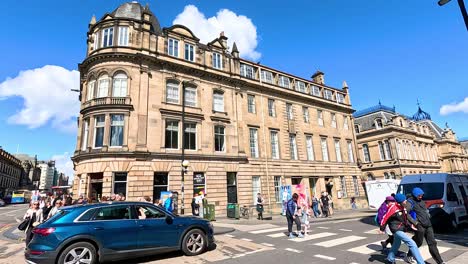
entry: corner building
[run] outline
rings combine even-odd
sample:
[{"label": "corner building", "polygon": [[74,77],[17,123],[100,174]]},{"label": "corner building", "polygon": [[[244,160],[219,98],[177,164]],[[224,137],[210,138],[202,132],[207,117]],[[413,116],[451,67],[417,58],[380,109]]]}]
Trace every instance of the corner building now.
[{"label": "corner building", "polygon": [[[242,59],[235,43],[229,48],[224,34],[206,44],[201,43],[188,27],[177,25],[161,29],[157,19],[148,7],[133,2],[123,4],[111,13],[106,14],[98,21],[93,17],[89,25],[87,55],[79,66],[81,106],[77,147],[73,157],[76,173],[73,193],[94,197],[122,192],[131,200],[146,195],[158,199],[161,191],[171,190],[179,193],[179,209],[181,204],[181,151],[185,148],[185,159],[190,162],[185,177],[185,212],[190,214],[190,202],[194,192],[206,191],[209,202],[215,204],[217,215],[225,215],[227,203],[253,206],[257,192],[265,194],[267,209],[277,210],[281,208],[280,185],[305,184],[309,192],[315,194],[328,190],[333,196],[336,207],[349,207],[349,197],[356,197],[359,203],[365,200],[356,160],[354,126],[348,88],[345,81],[342,90],[325,85],[323,73],[317,72],[308,80]],[[182,101],[185,97],[185,118],[182,126]]]}]

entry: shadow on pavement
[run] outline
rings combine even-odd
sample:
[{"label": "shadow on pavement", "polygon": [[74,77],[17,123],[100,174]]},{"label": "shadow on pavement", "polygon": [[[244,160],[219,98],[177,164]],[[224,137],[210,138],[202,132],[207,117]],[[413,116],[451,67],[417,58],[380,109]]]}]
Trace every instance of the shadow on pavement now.
[{"label": "shadow on pavement", "polygon": [[[181,251],[172,251],[174,252],[161,253],[161,254],[142,257],[135,258],[131,259],[127,259],[119,261],[114,261],[111,263],[120,264],[134,264],[143,263],[162,260],[166,260],[170,261],[171,259],[180,257],[184,256],[183,252]],[[218,245],[214,244],[206,251],[211,251],[216,250],[217,246]],[[105,263],[109,263],[111,262],[107,262]],[[206,252],[202,253],[205,254]]]}]

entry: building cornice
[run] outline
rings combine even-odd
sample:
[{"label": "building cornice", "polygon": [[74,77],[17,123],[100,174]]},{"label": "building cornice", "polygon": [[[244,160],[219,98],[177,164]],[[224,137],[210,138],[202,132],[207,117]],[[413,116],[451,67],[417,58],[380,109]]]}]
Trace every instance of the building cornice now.
[{"label": "building cornice", "polygon": [[389,137],[395,137],[395,135],[389,134],[389,133],[396,132],[404,134],[411,135],[436,141],[435,137],[431,135],[427,135],[419,133],[415,131],[407,129],[394,125],[388,125],[380,129],[374,129],[361,132],[356,134],[356,137],[358,140],[373,136],[381,135],[386,134],[387,132]]}]

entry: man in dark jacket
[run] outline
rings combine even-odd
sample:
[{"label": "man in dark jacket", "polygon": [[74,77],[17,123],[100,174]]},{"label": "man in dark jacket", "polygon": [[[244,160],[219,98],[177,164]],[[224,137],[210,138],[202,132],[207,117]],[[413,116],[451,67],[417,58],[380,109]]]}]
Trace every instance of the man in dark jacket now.
[{"label": "man in dark jacket", "polygon": [[387,259],[390,263],[395,263],[395,254],[397,253],[402,241],[408,246],[412,253],[417,263],[418,264],[425,264],[425,263],[416,244],[409,236],[404,233],[410,229],[416,229],[417,222],[409,216],[405,208],[406,198],[403,194],[396,194],[395,197],[396,202],[390,202],[387,211],[382,218],[380,225],[380,230],[384,231],[387,225],[394,237],[394,240],[391,249],[388,254]]},{"label": "man in dark jacket", "polygon": [[295,237],[292,232],[293,221],[294,222],[295,222],[297,227],[298,237],[302,239],[303,235],[301,231],[301,222],[299,218],[296,214],[297,206],[298,194],[294,193],[291,199],[287,202],[286,215],[288,226],[289,238],[293,238]]},{"label": "man in dark jacket", "polygon": [[[421,188],[416,187],[412,191],[412,197],[408,199],[407,206],[407,211],[414,211],[416,214],[416,219],[418,223],[418,229],[412,239],[417,243],[418,249],[422,244],[425,237],[431,256],[438,264],[444,263],[441,257],[437,247],[437,243],[434,236],[434,231],[431,223],[430,216],[426,207],[425,203],[422,199],[424,192]],[[410,262],[412,255],[410,251],[407,255]]]}]

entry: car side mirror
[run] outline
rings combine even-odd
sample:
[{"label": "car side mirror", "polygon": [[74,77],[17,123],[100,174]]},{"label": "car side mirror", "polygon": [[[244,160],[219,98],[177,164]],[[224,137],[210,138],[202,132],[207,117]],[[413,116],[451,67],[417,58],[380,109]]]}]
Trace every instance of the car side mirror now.
[{"label": "car side mirror", "polygon": [[171,216],[167,215],[166,216],[165,220],[167,224],[172,224],[173,222],[173,218]]}]

